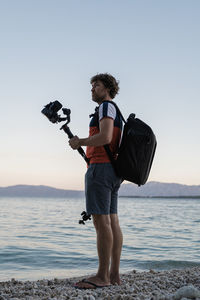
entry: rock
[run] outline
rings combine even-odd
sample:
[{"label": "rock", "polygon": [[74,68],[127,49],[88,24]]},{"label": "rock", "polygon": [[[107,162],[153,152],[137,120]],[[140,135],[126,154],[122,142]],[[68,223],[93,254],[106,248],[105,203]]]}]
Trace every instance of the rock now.
[{"label": "rock", "polygon": [[115,300],[121,300],[121,298],[122,300],[121,295],[116,295],[114,299]]},{"label": "rock", "polygon": [[134,287],[130,287],[129,290],[130,293],[133,293],[135,291]]},{"label": "rock", "polygon": [[95,297],[91,295],[90,294],[88,300],[95,300]]},{"label": "rock", "polygon": [[86,295],[85,297],[84,295],[84,300],[95,300],[95,297],[92,295]]},{"label": "rock", "polygon": [[151,270],[150,268],[149,273],[153,274],[157,273],[152,269]]},{"label": "rock", "polygon": [[12,284],[17,284],[17,282],[15,278],[12,278],[11,281]]},{"label": "rock", "polygon": [[71,298],[73,300],[83,300],[83,297],[82,296],[79,296]]},{"label": "rock", "polygon": [[187,298],[191,299],[198,298],[200,297],[200,290],[199,290],[192,285],[188,285],[190,286],[186,286],[179,288],[181,289],[178,289],[174,295],[174,299],[178,300],[183,298]]}]

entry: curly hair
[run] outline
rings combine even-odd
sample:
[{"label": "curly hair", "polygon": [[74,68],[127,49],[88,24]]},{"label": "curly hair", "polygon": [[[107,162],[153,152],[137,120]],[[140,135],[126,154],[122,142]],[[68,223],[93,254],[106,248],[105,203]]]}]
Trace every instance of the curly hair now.
[{"label": "curly hair", "polygon": [[109,89],[109,93],[111,98],[113,99],[118,93],[119,89],[119,81],[118,81],[111,75],[107,73],[101,74],[103,73],[99,74],[98,74],[92,77],[90,81],[91,84],[98,80],[102,82],[105,87]]}]

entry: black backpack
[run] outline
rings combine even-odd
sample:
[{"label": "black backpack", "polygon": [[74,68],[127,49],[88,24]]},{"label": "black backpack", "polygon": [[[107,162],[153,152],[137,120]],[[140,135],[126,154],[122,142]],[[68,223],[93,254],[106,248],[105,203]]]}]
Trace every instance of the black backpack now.
[{"label": "black backpack", "polygon": [[115,160],[110,150],[109,145],[103,145],[109,157],[117,175],[123,179],[134,183],[139,186],[145,184],[148,178],[152,164],[156,148],[157,143],[156,138],[151,128],[145,123],[139,119],[135,118],[135,114],[131,113],[126,122],[118,107],[113,101],[105,101],[112,103],[115,107],[117,112],[121,117],[125,124],[123,130],[121,142],[118,151],[117,159]]}]

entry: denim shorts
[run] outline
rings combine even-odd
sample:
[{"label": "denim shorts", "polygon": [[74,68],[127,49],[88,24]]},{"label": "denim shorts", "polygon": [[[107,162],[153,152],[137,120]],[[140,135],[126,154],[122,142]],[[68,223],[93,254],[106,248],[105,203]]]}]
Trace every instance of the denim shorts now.
[{"label": "denim shorts", "polygon": [[122,179],[118,177],[115,173],[111,163],[94,163],[89,166],[85,175],[85,188],[86,204],[86,208],[87,214],[117,214],[118,194],[118,190],[119,190]]}]

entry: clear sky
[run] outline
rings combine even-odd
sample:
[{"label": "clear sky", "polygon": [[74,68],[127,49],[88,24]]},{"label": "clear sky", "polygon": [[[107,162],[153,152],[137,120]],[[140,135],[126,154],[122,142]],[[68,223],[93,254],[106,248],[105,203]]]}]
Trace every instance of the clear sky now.
[{"label": "clear sky", "polygon": [[200,183],[200,0],[123,0],[12,0],[6,1],[0,0],[0,105],[1,109],[0,126],[0,187],[18,184],[48,185],[68,189],[83,189],[86,166],[81,156],[69,147],[67,135],[59,130],[60,124],[51,124],[40,112],[44,105],[57,99],[66,107],[71,109],[71,131],[81,137],[86,137],[88,133],[89,114],[93,112],[95,104],[91,99],[90,88],[90,78],[97,73],[108,72],[120,80],[120,93],[115,99],[126,118],[133,112],[152,127],[157,137],[158,146],[149,180],[199,185]]}]

